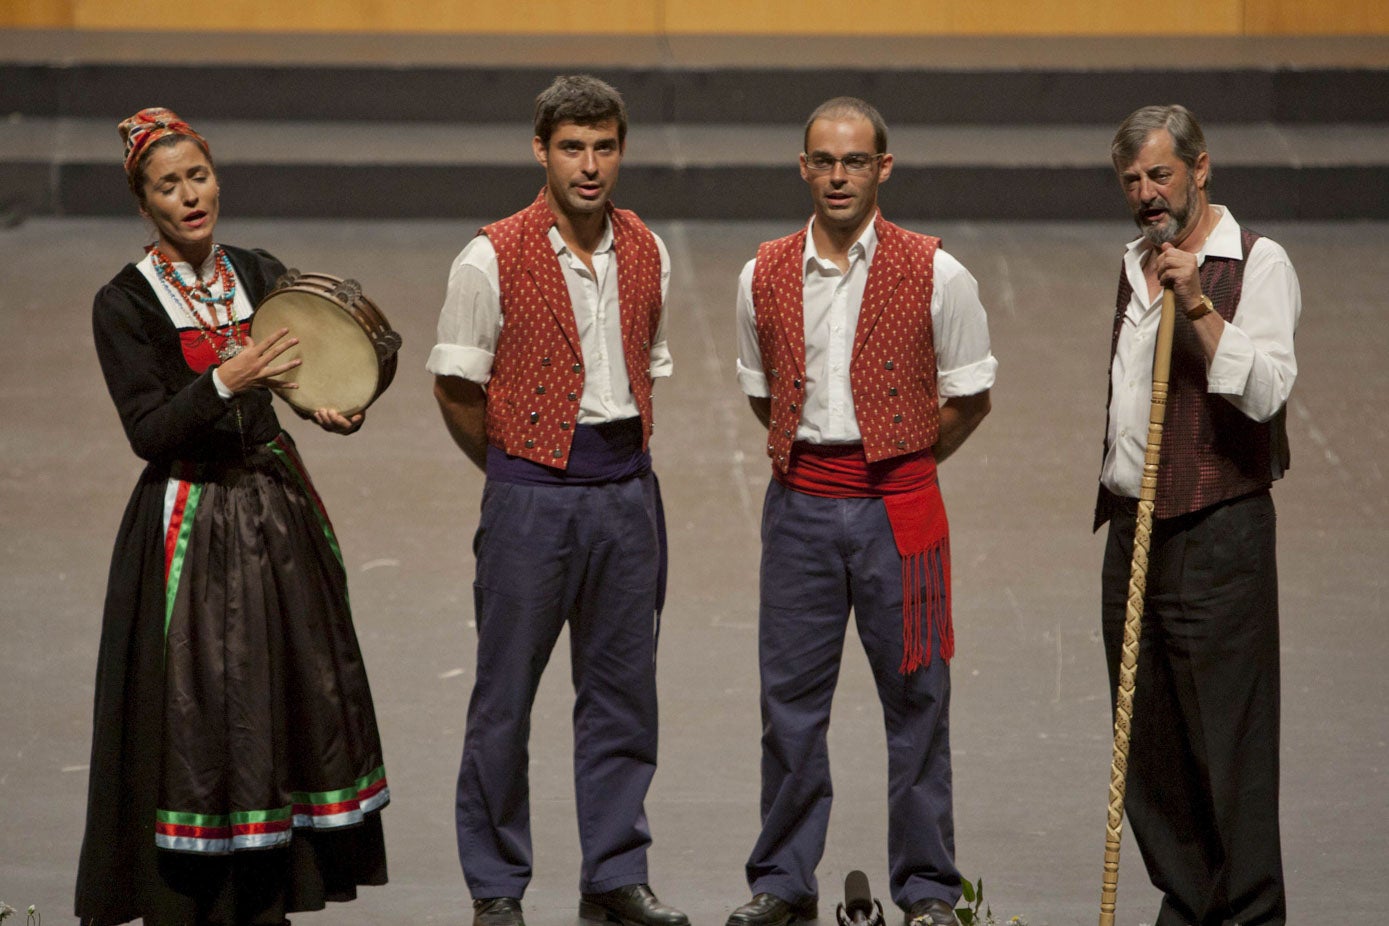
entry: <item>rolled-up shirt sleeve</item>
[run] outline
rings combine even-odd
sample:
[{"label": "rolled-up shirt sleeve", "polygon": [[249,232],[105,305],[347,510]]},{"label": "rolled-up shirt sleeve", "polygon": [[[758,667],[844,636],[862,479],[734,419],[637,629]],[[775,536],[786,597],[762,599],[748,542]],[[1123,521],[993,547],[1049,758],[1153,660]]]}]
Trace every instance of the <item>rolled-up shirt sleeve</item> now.
[{"label": "rolled-up shirt sleeve", "polygon": [[1295,271],[1282,247],[1269,239],[1261,238],[1251,250],[1245,270],[1241,298],[1231,323],[1225,326],[1207,373],[1208,392],[1221,395],[1251,419],[1262,422],[1271,419],[1287,402],[1297,374],[1293,340],[1301,309],[1300,288]]},{"label": "rolled-up shirt sleeve", "polygon": [[456,376],[484,385],[489,381],[492,364],[502,324],[498,269],[495,250],[487,236],[479,235],[469,242],[451,266],[445,299],[437,324],[437,340],[426,363],[426,371],[438,375]]},{"label": "rolled-up shirt sleeve", "polygon": [[752,294],[752,281],[756,263],[754,259],[747,262],[739,277],[736,297],[737,367],[737,378],[742,391],[750,397],[765,398],[771,396],[761,357]]},{"label": "rolled-up shirt sleeve", "polygon": [[934,259],[934,282],[931,307],[934,344],[936,354],[938,394],[942,399],[975,395],[990,389],[995,383],[997,361],[992,354],[986,312],[979,298],[977,281],[959,261],[943,250],[937,250]]},{"label": "rolled-up shirt sleeve", "polygon": [[668,293],[671,270],[671,262],[667,248],[660,236],[653,233],[660,257],[661,275],[660,280],[662,300],[662,306],[655,338],[652,343],[649,356],[650,374],[653,379],[671,377],[673,370],[673,363],[666,336],[666,323],[669,305]]}]

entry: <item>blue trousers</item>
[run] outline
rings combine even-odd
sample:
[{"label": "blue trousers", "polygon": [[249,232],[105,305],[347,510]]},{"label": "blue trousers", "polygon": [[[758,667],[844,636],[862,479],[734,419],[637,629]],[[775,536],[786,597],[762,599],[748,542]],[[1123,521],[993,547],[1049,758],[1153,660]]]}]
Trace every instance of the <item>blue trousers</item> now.
[{"label": "blue trousers", "polygon": [[539,681],[563,625],[569,622],[572,678],[576,696],[573,715],[575,791],[582,858],[580,891],[597,892],[647,880],[646,852],[651,840],[643,803],[657,763],[657,698],[655,670],[658,551],[656,482],[650,474],[614,483],[591,486],[525,486],[488,480],[484,490],[481,517],[474,545],[477,558],[475,590],[478,637],[477,673],[469,707],[457,792],[456,821],[460,861],[473,898],[522,897],[532,874],[528,776],[530,714]]},{"label": "blue trousers", "polygon": [[[1279,769],[1279,636],[1274,505],[1266,491],[1183,516],[1154,522],[1136,679],[1125,808],[1153,884],[1164,893],[1157,926],[1219,926],[1232,923],[1280,926],[1287,920],[1278,819]],[[1126,506],[1111,521],[1103,568],[1103,628],[1113,693],[1121,654],[1135,518]]]},{"label": "blue trousers", "polygon": [[883,713],[888,752],[890,897],[903,908],[926,898],[958,901],[960,877],[955,865],[948,713],[951,677],[936,640],[930,664],[906,677],[898,671],[903,657],[901,560],[880,498],[829,499],[796,492],[773,480],[766,493],[763,513],[759,637],[762,721],[762,830],[745,868],[753,893],[767,892],[794,903],[819,896],[815,870],[823,852],[833,794],[826,737],[850,610],[871,667]]}]

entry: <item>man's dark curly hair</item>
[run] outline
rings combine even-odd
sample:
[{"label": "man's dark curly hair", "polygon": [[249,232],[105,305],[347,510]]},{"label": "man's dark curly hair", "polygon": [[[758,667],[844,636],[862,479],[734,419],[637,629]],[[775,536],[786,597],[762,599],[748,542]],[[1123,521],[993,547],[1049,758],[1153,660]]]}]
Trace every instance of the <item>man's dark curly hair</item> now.
[{"label": "man's dark curly hair", "polygon": [[628,121],[625,104],[620,93],[608,83],[589,75],[557,76],[552,84],[537,96],[535,108],[535,134],[547,148],[554,128],[562,122],[570,121],[580,125],[591,126],[610,120],[617,121],[619,145],[624,144]]}]

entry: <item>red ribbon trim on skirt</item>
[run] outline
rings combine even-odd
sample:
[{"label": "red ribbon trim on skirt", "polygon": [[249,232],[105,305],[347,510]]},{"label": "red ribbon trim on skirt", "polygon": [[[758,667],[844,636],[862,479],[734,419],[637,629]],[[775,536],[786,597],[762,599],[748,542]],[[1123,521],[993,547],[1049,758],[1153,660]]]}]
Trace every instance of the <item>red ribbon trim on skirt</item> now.
[{"label": "red ribbon trim on skirt", "polygon": [[948,522],[937,480],[936,463],[929,449],[868,464],[861,445],[818,445],[796,442],[787,473],[772,469],[776,478],[789,489],[807,494],[832,498],[871,497],[883,499],[895,542],[902,559],[903,603],[903,657],[899,672],[905,675],[931,663],[934,637],[940,636],[942,656],[947,665],[955,652],[950,597],[950,563]]}]

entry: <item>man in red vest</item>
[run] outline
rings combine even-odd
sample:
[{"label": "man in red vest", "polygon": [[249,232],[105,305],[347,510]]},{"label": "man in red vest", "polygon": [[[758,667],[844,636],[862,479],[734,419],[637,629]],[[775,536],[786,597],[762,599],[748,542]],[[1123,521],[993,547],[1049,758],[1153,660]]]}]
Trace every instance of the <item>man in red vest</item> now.
[{"label": "man in red vest", "polygon": [[454,262],[428,368],[436,377],[434,390],[448,430],[467,457],[487,474],[475,541],[478,654],[457,791],[456,827],[461,864],[472,896],[475,926],[524,926],[520,901],[532,874],[527,768],[530,713],[540,677],[562,627],[568,621],[576,701],[574,711],[575,789],[582,854],[580,917],[630,926],[688,926],[687,916],[660,903],[646,884],[649,831],[643,804],[657,761],[656,642],[664,590],[665,530],[649,449],[653,380],[671,373],[662,309],[670,271],[666,246],[632,213],[610,204],[625,145],[627,114],[618,91],[591,76],[558,77],[536,102],[534,155],[545,170],[546,184],[530,207],[481,230]]},{"label": "man in red vest", "polygon": [[917,926],[952,923],[961,885],[954,857],[948,716],[951,631],[948,529],[934,467],[958,448],[988,413],[996,366],[975,279],[931,237],[906,231],[880,217],[876,193],[894,167],[882,116],[864,101],[843,96],[822,104],[807,121],[799,170],[810,189],[814,212],[807,229],[761,246],[740,277],[737,305],[740,384],[767,433],[773,472],[764,503],[760,582],[759,657],[763,722],[762,830],[745,867],[753,898],[730,915],[727,926],[779,926],[816,915],[818,891],[814,870],[822,855],[832,797],[826,733],[850,610],[877,682],[889,743],[889,849],[891,897]]},{"label": "man in red vest", "polygon": [[1135,112],[1119,127],[1111,157],[1141,236],[1129,244],[1123,260],[1113,327],[1108,421],[1095,525],[1110,524],[1103,568],[1103,626],[1111,679],[1117,685],[1135,522],[1151,400],[1153,352],[1164,286],[1174,290],[1177,309],[1137,675],[1125,806],[1153,883],[1164,895],[1157,926],[1284,923],[1286,916],[1278,825],[1279,658],[1274,509],[1268,489],[1289,465],[1283,411],[1297,373],[1292,341],[1300,310],[1299,282],[1283,247],[1240,226],[1228,208],[1209,203],[1211,162],[1200,126],[1182,106],[1149,106]]}]

